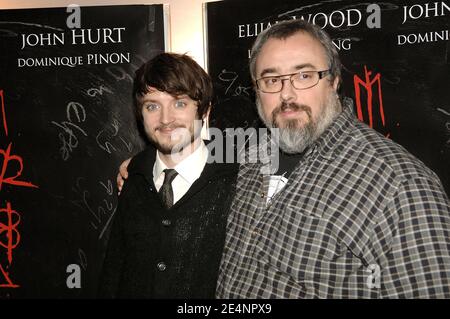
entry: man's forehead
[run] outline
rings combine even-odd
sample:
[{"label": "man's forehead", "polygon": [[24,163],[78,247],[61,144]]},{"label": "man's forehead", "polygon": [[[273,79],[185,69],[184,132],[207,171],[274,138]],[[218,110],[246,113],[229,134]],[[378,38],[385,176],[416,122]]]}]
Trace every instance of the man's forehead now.
[{"label": "man's forehead", "polygon": [[310,46],[317,46],[322,47],[321,42],[317,38],[305,31],[299,31],[294,33],[287,36],[281,37],[271,37],[260,47],[262,52],[266,46],[271,45],[276,48],[280,49],[280,44],[289,44],[292,46],[297,46],[301,47]]},{"label": "man's forehead", "polygon": [[268,69],[289,68],[293,70],[298,68],[299,65],[306,65],[312,68],[320,68],[327,65],[327,59],[324,47],[319,40],[304,32],[298,32],[286,38],[270,38],[262,47],[256,59],[256,66],[258,75],[265,71],[266,74]]},{"label": "man's forehead", "polygon": [[151,100],[157,99],[159,96],[163,96],[163,95],[165,92],[158,90],[154,88],[148,88],[147,91],[141,94],[138,94],[137,97],[138,101],[142,101]]},{"label": "man's forehead", "polygon": [[149,99],[165,98],[170,99],[168,98],[177,99],[184,98],[188,98],[190,97],[186,94],[174,94],[164,91],[162,91],[154,87],[149,86],[147,89],[147,92],[142,95],[138,96],[138,99],[142,100]]},{"label": "man's forehead", "polygon": [[164,91],[162,91],[154,87],[148,86],[147,87],[147,93],[146,91],[145,95],[155,95],[161,93],[167,93]]}]

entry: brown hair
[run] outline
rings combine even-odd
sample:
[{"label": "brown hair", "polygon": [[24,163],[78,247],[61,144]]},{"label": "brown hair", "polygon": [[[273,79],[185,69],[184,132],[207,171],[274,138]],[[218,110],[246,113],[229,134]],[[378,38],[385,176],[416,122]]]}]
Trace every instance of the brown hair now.
[{"label": "brown hair", "polygon": [[148,93],[150,86],[160,91],[165,92],[173,96],[188,95],[190,98],[198,103],[198,108],[197,113],[200,119],[206,114],[211,104],[213,97],[213,88],[212,81],[208,74],[190,57],[185,54],[167,53],[161,53],[156,56],[141,66],[135,73],[133,88],[133,98],[137,117],[142,121],[142,106],[138,99]]}]

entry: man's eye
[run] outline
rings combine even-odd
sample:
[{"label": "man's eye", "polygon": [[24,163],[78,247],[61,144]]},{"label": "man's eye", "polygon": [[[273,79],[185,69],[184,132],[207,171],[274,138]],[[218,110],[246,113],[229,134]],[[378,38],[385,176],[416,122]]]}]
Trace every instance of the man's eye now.
[{"label": "man's eye", "polygon": [[311,78],[311,74],[309,73],[299,73],[297,77],[301,80],[307,80]]},{"label": "man's eye", "polygon": [[265,78],[264,81],[265,85],[270,86],[275,85],[280,81],[279,78],[274,77],[272,78]]},{"label": "man's eye", "polygon": [[178,108],[182,108],[186,106],[186,103],[182,101],[176,101],[175,103],[175,107]]},{"label": "man's eye", "polygon": [[145,105],[145,109],[149,111],[154,111],[158,109],[160,107],[156,104],[153,103]]}]

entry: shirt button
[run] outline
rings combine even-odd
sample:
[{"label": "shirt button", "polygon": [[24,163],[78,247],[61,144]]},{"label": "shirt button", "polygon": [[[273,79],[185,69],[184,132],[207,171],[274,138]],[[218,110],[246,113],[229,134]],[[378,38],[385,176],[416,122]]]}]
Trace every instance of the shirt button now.
[{"label": "shirt button", "polygon": [[171,225],[171,220],[167,219],[163,220],[162,221],[162,225],[167,227]]},{"label": "shirt button", "polygon": [[162,272],[163,271],[165,271],[167,267],[165,263],[163,262],[159,262],[157,265],[158,270]]}]

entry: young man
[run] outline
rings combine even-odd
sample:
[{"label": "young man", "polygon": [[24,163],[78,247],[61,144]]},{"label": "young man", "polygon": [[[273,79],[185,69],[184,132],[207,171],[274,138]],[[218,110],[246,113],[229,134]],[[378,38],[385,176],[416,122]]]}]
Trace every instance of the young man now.
[{"label": "young man", "polygon": [[[238,176],[236,192],[227,226],[226,242],[221,264],[216,297],[222,298],[450,298],[450,212],[449,201],[437,176],[399,145],[377,133],[356,119],[350,101],[341,102],[337,93],[341,79],[339,57],[329,37],[323,30],[302,20],[293,20],[276,24],[258,36],[251,53],[250,68],[257,92],[257,106],[260,116],[267,126],[279,129],[279,145],[281,149],[278,172],[272,175],[263,174],[262,163],[242,165]],[[276,177],[282,181],[274,192],[268,193],[269,181]]]},{"label": "young man", "polygon": [[111,232],[101,281],[100,294],[104,297],[135,298],[214,298],[218,269],[223,248],[225,226],[231,195],[237,172],[237,165],[207,163],[208,151],[200,135],[203,120],[208,116],[213,95],[211,79],[198,64],[186,55],[163,53],[144,64],[136,73],[133,91],[137,116],[141,121],[151,145],[133,158],[128,168],[129,176],[123,187]]}]

